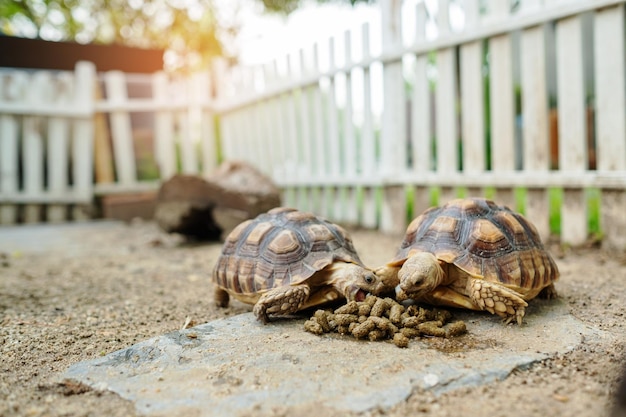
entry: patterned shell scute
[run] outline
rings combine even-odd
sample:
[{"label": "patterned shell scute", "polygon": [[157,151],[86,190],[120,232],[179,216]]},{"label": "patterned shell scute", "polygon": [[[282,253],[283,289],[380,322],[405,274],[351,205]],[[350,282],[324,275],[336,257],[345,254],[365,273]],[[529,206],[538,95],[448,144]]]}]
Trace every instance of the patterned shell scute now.
[{"label": "patterned shell scute", "polygon": [[545,249],[535,227],[521,215],[504,206],[500,206],[489,200],[475,198],[453,200],[443,206],[430,208],[412,222],[407,229],[405,238],[392,264],[401,264],[412,253],[421,251],[433,253],[438,259],[455,265],[471,274],[482,277],[487,280],[525,288],[543,288],[558,278],[558,269],[553,259]]},{"label": "patterned shell scute", "polygon": [[228,235],[223,245],[221,254],[213,272],[213,278],[217,285],[238,293],[254,293],[285,285],[301,283],[335,261],[343,261],[363,265],[356,252],[351,239],[341,227],[309,213],[287,208],[280,207],[240,224]]}]

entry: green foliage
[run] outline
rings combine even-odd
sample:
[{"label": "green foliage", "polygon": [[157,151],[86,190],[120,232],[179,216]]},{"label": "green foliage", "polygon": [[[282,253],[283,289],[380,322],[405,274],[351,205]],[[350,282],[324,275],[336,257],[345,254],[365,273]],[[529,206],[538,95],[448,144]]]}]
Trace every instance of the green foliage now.
[{"label": "green foliage", "polygon": [[120,44],[138,47],[164,49],[170,54],[173,68],[182,67],[191,69],[202,65],[215,56],[222,55],[224,38],[233,32],[219,25],[215,17],[212,0],[198,0],[194,2],[182,2],[174,0],[137,0],[133,1],[113,0],[5,0],[0,2],[0,32],[7,35],[36,38],[57,41],[76,41],[82,43]]},{"label": "green foliage", "polygon": [[[264,8],[268,12],[286,14],[293,12],[305,2],[304,0],[259,0],[263,3]],[[358,3],[372,3],[374,0],[334,0],[336,2],[340,2],[349,3],[353,6]],[[325,3],[332,2],[333,0],[318,0],[318,3]]]}]

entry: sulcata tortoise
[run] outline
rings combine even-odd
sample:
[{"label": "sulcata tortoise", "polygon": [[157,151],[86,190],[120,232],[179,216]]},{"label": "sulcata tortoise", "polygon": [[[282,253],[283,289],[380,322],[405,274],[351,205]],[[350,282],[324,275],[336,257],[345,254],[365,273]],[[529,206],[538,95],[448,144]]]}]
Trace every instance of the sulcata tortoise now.
[{"label": "sulcata tortoise", "polygon": [[521,325],[529,299],[539,296],[551,299],[557,295],[553,283],[560,277],[556,263],[544,247],[534,226],[520,214],[484,198],[454,199],[441,207],[432,207],[412,221],[408,227],[404,240],[394,259],[376,270],[376,274],[382,279],[387,288],[395,287],[397,299],[401,301],[409,298],[429,304],[488,311],[504,318],[506,323],[516,320]]},{"label": "sulcata tortoise", "polygon": [[312,214],[288,208],[279,207],[240,224],[228,235],[213,271],[212,277],[215,285],[215,300],[218,306],[227,307],[230,295],[245,303],[254,304],[253,312],[257,318],[265,323],[269,320],[268,315],[285,315],[342,298],[359,301],[365,299],[367,293],[378,294],[384,287],[380,279],[369,269],[365,267],[356,252],[351,239],[341,227]]}]

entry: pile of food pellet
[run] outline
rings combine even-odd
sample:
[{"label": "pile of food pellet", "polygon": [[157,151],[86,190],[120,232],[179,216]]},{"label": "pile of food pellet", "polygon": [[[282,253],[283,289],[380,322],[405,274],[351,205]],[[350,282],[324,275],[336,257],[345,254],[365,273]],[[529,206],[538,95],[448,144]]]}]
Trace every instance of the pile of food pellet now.
[{"label": "pile of food pellet", "polygon": [[332,332],[351,335],[358,339],[367,339],[371,341],[384,340],[392,340],[397,347],[407,347],[410,339],[423,336],[438,337],[453,337],[466,333],[466,324],[462,321],[451,322],[452,316],[449,311],[435,308],[431,310],[414,305],[406,307],[391,298],[381,298],[369,295],[363,302],[351,301],[333,311],[319,309],[304,325],[304,330],[319,335]]}]

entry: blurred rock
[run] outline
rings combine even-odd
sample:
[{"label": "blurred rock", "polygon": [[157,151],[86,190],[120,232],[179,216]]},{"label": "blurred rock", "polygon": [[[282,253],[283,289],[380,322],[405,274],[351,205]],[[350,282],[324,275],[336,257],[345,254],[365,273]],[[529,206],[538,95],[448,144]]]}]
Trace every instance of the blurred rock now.
[{"label": "blurred rock", "polygon": [[280,205],[280,193],[273,181],[248,163],[236,161],[224,162],[207,178],[196,175],[188,175],[178,174],[163,183],[159,190],[154,218],[159,226],[168,233],[178,233],[194,239],[205,240],[216,240],[227,234],[237,225],[247,219],[255,217],[259,214]]}]

